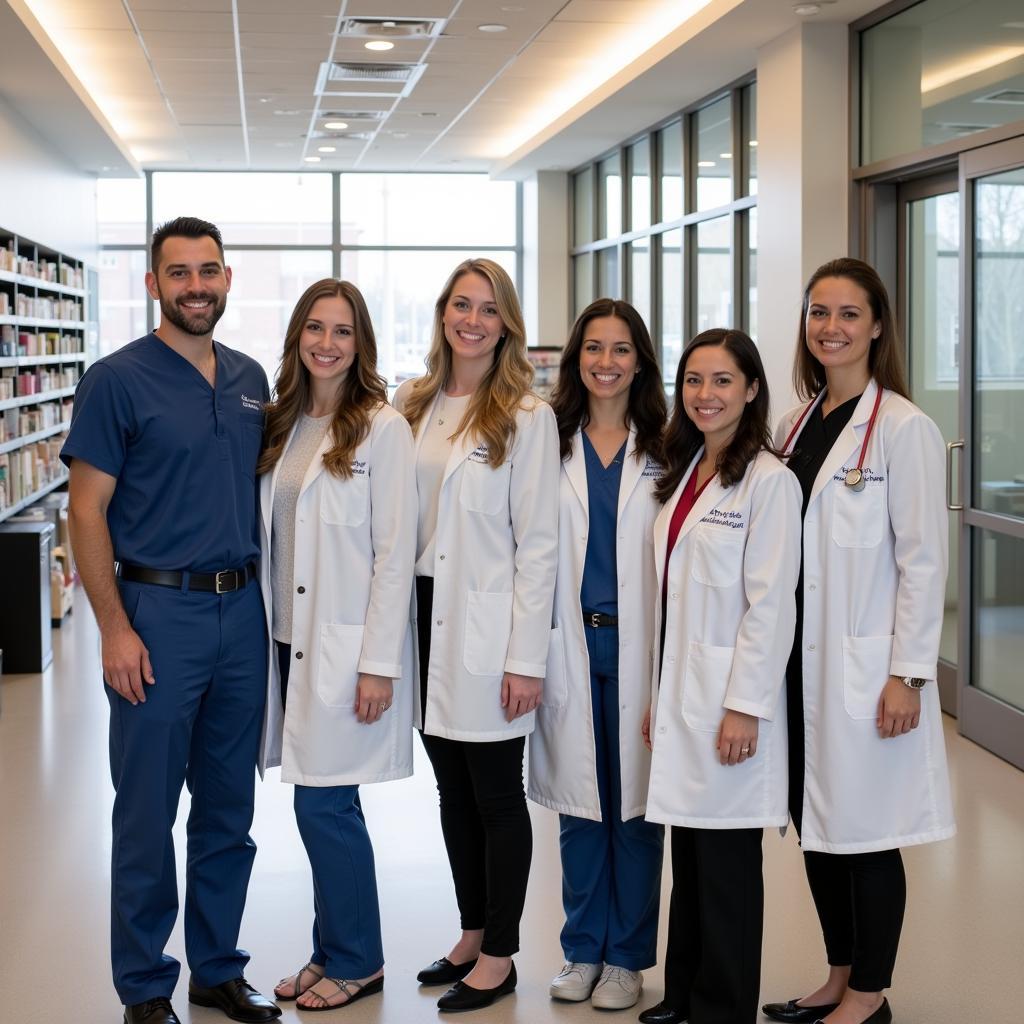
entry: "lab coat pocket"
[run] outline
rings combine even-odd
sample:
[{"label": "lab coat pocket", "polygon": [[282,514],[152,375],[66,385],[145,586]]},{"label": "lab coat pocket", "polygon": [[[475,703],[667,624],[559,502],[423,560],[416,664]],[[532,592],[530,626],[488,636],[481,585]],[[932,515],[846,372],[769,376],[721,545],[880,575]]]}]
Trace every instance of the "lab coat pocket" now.
[{"label": "lab coat pocket", "polygon": [[724,703],[734,655],[734,648],[706,645],[693,641],[689,646],[682,698],[682,712],[685,724],[696,731],[714,733],[718,731],[724,714]]},{"label": "lab coat pocket", "polygon": [[471,674],[485,676],[501,675],[504,669],[511,632],[513,599],[513,593],[492,593],[469,590],[466,613],[464,648],[464,666]]},{"label": "lab coat pocket", "polygon": [[459,491],[460,504],[468,510],[489,515],[497,514],[508,506],[508,499],[511,463],[506,462],[495,469],[485,462],[478,462],[470,458],[465,461],[463,465]]},{"label": "lab coat pocket", "polygon": [[885,485],[881,482],[868,482],[862,491],[857,492],[843,483],[834,482],[832,486],[833,492],[832,531],[833,540],[838,546],[846,548],[868,548],[877,546],[882,540],[888,517],[885,502]]},{"label": "lab coat pocket", "polygon": [[894,637],[890,635],[875,637],[858,637],[848,636],[843,638],[843,695],[846,712],[853,719],[875,719],[881,694],[889,676]]},{"label": "lab coat pocket", "polygon": [[741,575],[745,531],[724,526],[705,524],[699,524],[693,531],[693,552],[690,575],[698,582],[713,587],[725,587],[734,584]]},{"label": "lab coat pocket", "polygon": [[331,477],[323,481],[322,486],[320,506],[321,517],[324,522],[332,525],[357,526],[364,522],[367,515],[369,500],[369,484],[367,475],[355,475],[345,479]]},{"label": "lab coat pocket", "polygon": [[546,672],[542,692],[542,702],[545,707],[552,709],[560,709],[566,707],[568,695],[568,687],[563,639],[561,629],[556,627],[551,630],[549,641]]},{"label": "lab coat pocket", "polygon": [[358,665],[362,648],[364,627],[360,625],[347,625],[324,622],[321,627],[319,660],[316,687],[320,700],[329,707],[354,707],[358,675]]}]

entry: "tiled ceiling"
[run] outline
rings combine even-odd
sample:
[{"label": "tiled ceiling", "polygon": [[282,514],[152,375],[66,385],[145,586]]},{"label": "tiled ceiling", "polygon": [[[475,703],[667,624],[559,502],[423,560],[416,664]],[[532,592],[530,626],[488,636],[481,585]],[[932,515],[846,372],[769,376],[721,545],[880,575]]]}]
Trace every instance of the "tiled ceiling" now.
[{"label": "tiled ceiling", "polygon": [[[319,168],[484,170],[507,153],[511,140],[526,138],[535,112],[551,106],[566,82],[589,71],[647,28],[655,29],[680,9],[698,10],[707,0],[422,0],[25,0],[136,158],[146,168],[213,168],[291,169],[308,166],[306,157],[320,157]],[[422,64],[424,69],[407,95],[386,96],[378,85],[330,83],[322,97],[314,93],[321,66],[329,61]],[[399,39],[388,52],[370,52],[365,39],[337,35],[343,19],[365,18],[440,19],[442,31],[430,37]],[[323,128],[328,117],[348,123],[343,132]],[[481,31],[480,25],[505,25],[504,32]],[[323,145],[335,146],[335,153],[320,153]]]}]

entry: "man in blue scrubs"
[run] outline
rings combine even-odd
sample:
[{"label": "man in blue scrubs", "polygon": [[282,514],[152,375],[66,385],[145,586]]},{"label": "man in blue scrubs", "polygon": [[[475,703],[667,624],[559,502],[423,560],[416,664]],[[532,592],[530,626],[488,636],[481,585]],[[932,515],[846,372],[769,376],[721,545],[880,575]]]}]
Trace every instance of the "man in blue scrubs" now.
[{"label": "man in blue scrubs", "polygon": [[213,341],[213,329],[223,313],[231,281],[218,228],[196,218],[178,218],[155,232],[146,287],[162,308],[159,328],[92,365],[77,388],[70,432],[61,457],[70,467],[70,523],[77,564],[100,628],[103,670],[110,710],[110,761],[115,791],[112,854],[112,966],[126,1024],[179,1024],[170,1002],[181,965],[163,951],[179,910],[172,830],[183,781],[191,793],[187,849],[185,931],[190,1003],[221,1008],[233,1020],[259,1022],[275,1019],[281,1011],[244,982],[248,954],[236,945],[255,848],[248,833],[253,818],[254,774],[265,702],[267,645],[264,614],[255,568],[258,555],[256,468],[269,385],[255,360]]}]

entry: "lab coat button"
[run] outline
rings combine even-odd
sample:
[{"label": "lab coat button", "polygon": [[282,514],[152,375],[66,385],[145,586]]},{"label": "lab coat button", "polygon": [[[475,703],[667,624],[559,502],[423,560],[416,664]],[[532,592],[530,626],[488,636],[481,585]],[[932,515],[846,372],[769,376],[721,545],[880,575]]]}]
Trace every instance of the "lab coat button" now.
[{"label": "lab coat button", "polygon": [[808,650],[813,651],[816,649],[816,645],[812,643],[808,645]]},{"label": "lab coat button", "polygon": [[304,586],[300,586],[298,587],[297,588],[297,593],[301,595],[305,593],[305,588]]},{"label": "lab coat button", "polygon": [[675,663],[676,659],[674,655],[669,655],[667,659],[670,663]]},{"label": "lab coat button", "polygon": [[673,600],[678,600],[680,595],[676,592],[675,592],[671,595]]},{"label": "lab coat button", "polygon": [[295,654],[296,659],[301,660],[303,657],[303,652],[299,651]]},{"label": "lab coat button", "polygon": [[816,584],[812,583],[809,586],[809,590],[812,591],[816,591]]},{"label": "lab coat button", "polygon": [[443,624],[443,620],[439,619],[435,621],[437,626],[442,626]]},{"label": "lab coat button", "polygon": [[659,734],[663,734],[667,731],[665,726],[662,726],[657,728],[659,729],[657,730]]},{"label": "lab coat button", "polygon": [[445,560],[446,556],[443,554],[442,553],[439,557],[440,560]]}]

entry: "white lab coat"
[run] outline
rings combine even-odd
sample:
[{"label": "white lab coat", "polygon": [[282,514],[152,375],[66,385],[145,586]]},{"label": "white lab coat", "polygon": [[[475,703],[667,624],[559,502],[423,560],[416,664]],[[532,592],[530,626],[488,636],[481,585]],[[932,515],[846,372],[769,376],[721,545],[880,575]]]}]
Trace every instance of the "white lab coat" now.
[{"label": "white lab coat", "polygon": [[[412,728],[415,691],[411,604],[417,514],[412,436],[405,419],[388,406],[380,406],[373,414],[370,430],[353,455],[353,476],[344,480],[326,471],[321,458],[334,442],[329,431],[306,472],[296,506],[292,646],[286,713],[282,714],[278,661],[274,649],[269,659],[267,706],[259,760],[260,771],[281,764],[283,781],[309,786],[349,785],[403,778],[412,774]],[[274,494],[281,460],[260,482],[262,552],[260,574],[269,635],[273,617],[270,554]],[[359,672],[393,678],[393,703],[377,723],[359,723],[354,707]]]},{"label": "white lab coat", "polygon": [[[571,457],[562,463],[559,487],[559,543],[553,631],[542,705],[530,743],[528,796],[535,801],[558,812],[598,821],[602,819],[598,787],[589,662],[580,599],[589,528],[588,485],[582,435],[578,431],[572,442]],[[647,455],[638,460],[633,454],[637,436],[631,428],[621,475],[617,514],[616,568],[619,585],[619,760],[621,768],[621,814],[624,821],[644,814],[651,758],[640,736],[642,721],[649,704],[654,642],[655,571],[651,531],[660,506],[653,495],[662,467]]]},{"label": "white lab coat", "polygon": [[[763,450],[749,465],[742,480],[726,489],[716,475],[697,499],[676,540],[667,565],[665,639],[660,676],[653,679],[651,732],[653,749],[647,819],[665,824],[710,829],[784,826],[788,820],[788,780],[785,672],[793,641],[796,614],[795,593],[799,571],[800,495],[797,479],[775,456]],[[740,765],[721,765],[716,747],[717,734],[727,708],[759,718],[756,754]],[[686,482],[704,452],[702,448],[657,518],[654,529],[654,548],[660,597],[671,517]],[[658,600],[655,628],[661,630],[662,601]]]},{"label": "white lab coat", "polygon": [[[944,448],[937,426],[911,402],[885,391],[863,464],[866,488],[858,494],[843,484],[846,471],[855,466],[879,386],[871,381],[815,480],[803,527],[803,634],[801,638],[806,759],[802,835],[803,849],[836,853],[875,851],[941,840],[955,834],[936,677],[947,563],[948,528],[944,499]],[[895,738],[880,739],[875,725],[879,698],[890,674],[930,679],[922,691],[919,728]],[[790,411],[778,426],[777,443],[783,445],[803,407]]]},{"label": "white lab coat", "polygon": [[[504,672],[543,678],[546,671],[556,567],[559,454],[557,427],[552,409],[535,396],[527,395],[517,413],[515,435],[503,465],[492,469],[487,460],[486,445],[465,432],[456,439],[447,462],[440,493],[435,538],[433,599],[425,724],[420,719],[420,701],[416,700],[416,723],[428,734],[455,740],[480,742],[506,740],[529,734],[534,729],[535,711],[507,723],[500,701]],[[416,450],[422,444],[427,422],[435,413],[437,399],[417,427]],[[395,408],[403,408],[409,383],[395,394]]]}]

